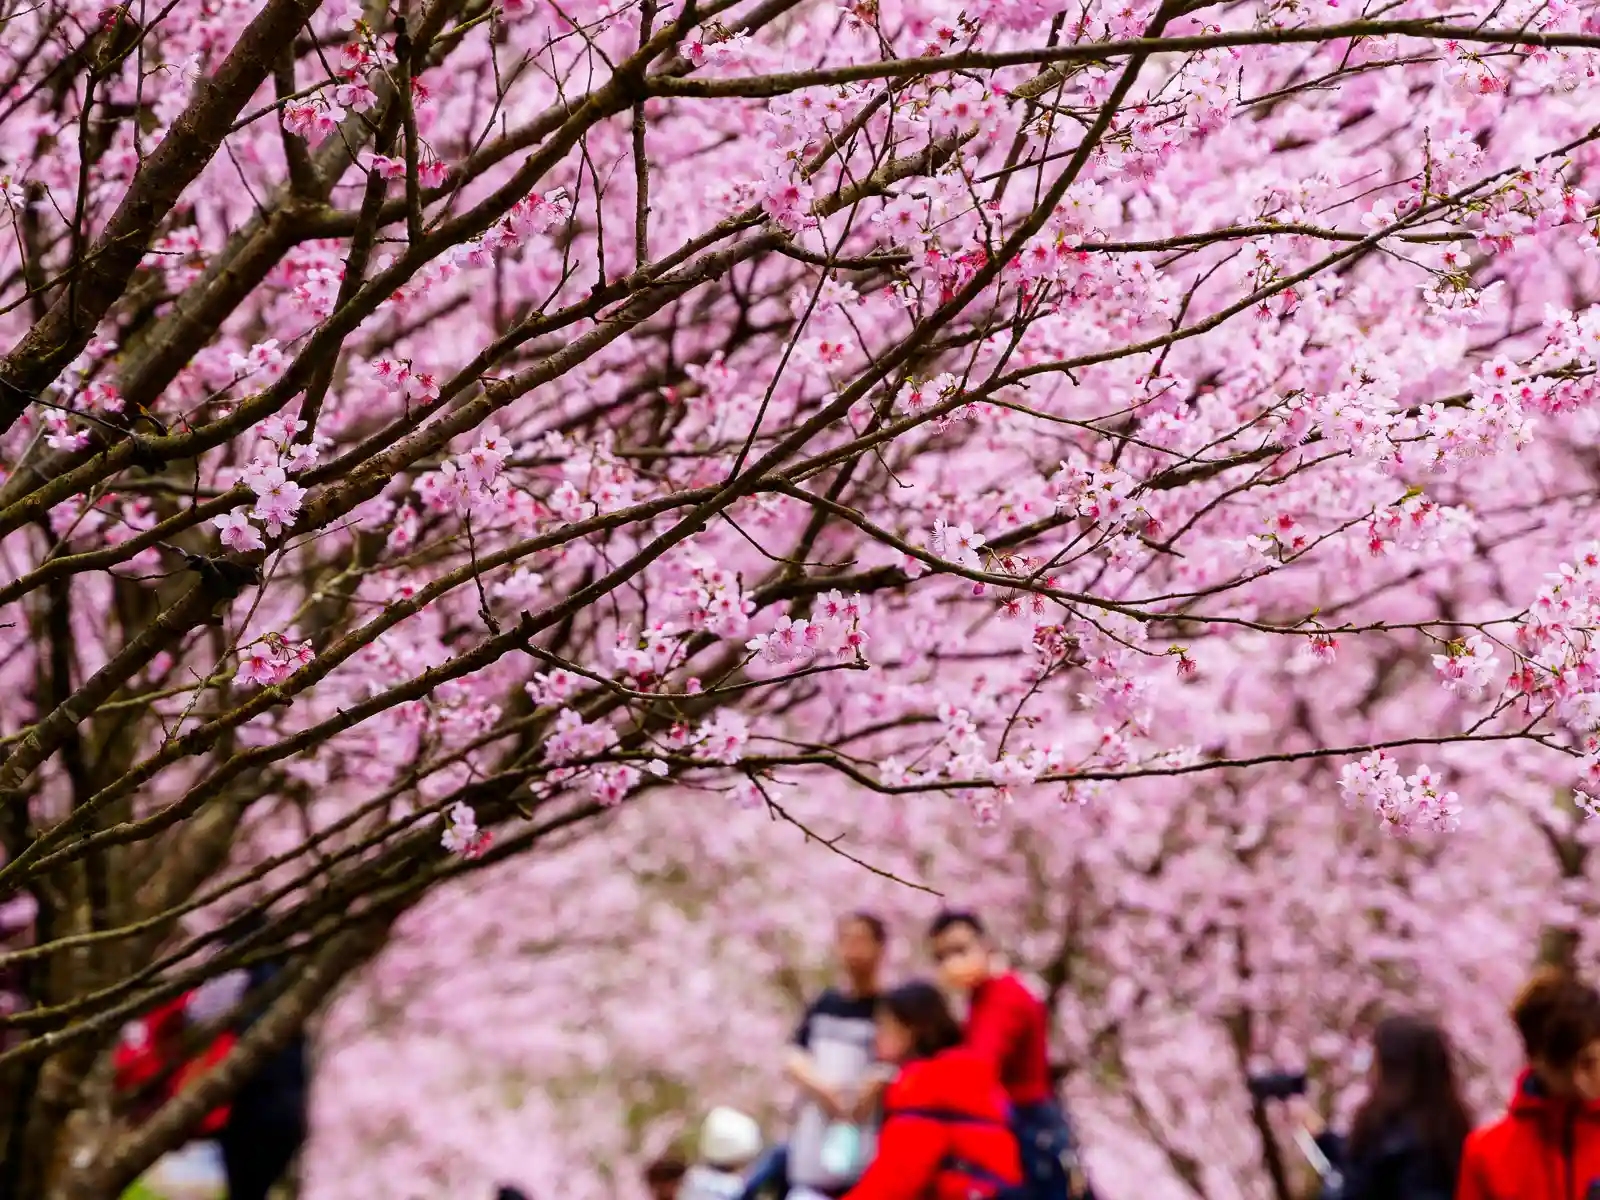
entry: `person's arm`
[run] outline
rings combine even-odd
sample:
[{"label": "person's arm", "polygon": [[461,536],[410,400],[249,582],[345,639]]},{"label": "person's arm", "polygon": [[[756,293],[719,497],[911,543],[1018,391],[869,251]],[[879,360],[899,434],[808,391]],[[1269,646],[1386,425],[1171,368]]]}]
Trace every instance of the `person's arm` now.
[{"label": "person's arm", "polygon": [[880,1135],[876,1156],[858,1181],[843,1200],[921,1200],[937,1176],[949,1142],[947,1133],[931,1121],[903,1116],[889,1119]]},{"label": "person's arm", "polygon": [[1345,1138],[1329,1129],[1320,1114],[1303,1095],[1289,1099],[1287,1106],[1290,1119],[1299,1125],[1311,1138],[1317,1149],[1327,1161],[1329,1166],[1344,1176],[1349,1169],[1347,1144]]},{"label": "person's arm", "polygon": [[843,1104],[832,1085],[819,1074],[809,1050],[811,1020],[817,1005],[812,1005],[803,1018],[792,1039],[785,1061],[785,1072],[807,1096],[819,1104],[830,1118],[837,1119],[843,1115]]},{"label": "person's arm", "polygon": [[785,1062],[786,1073],[809,1097],[821,1105],[831,1118],[842,1116],[842,1104],[832,1086],[819,1075],[813,1060],[808,1052],[798,1047],[791,1047]]},{"label": "person's arm", "polygon": [[892,1082],[895,1072],[893,1068],[885,1064],[875,1064],[865,1075],[854,1105],[852,1115],[857,1122],[867,1122],[877,1109],[888,1086]]},{"label": "person's arm", "polygon": [[1473,1142],[1469,1139],[1464,1149],[1454,1200],[1494,1200],[1484,1180],[1482,1169],[1477,1159]]},{"label": "person's arm", "polygon": [[992,1065],[998,1078],[1002,1073],[1005,1065],[1013,1050],[1026,1035],[1028,1016],[1018,998],[1008,994],[1002,994],[976,1009],[969,1020],[966,1039],[968,1047]]}]

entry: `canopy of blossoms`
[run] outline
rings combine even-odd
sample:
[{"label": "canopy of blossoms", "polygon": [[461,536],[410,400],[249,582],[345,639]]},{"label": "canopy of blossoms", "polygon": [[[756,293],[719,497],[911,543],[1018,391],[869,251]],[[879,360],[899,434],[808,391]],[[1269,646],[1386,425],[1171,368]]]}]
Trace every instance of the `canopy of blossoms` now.
[{"label": "canopy of blossoms", "polygon": [[[1418,0],[1363,10],[1298,0],[1040,5],[1024,0],[700,0],[570,5],[543,0],[0,1],[0,879],[7,1000],[0,1017],[0,1164],[29,1196],[114,1195],[375,955],[377,977],[488,869],[561,888],[568,853],[601,882],[628,841],[855,831],[773,870],[762,928],[800,928],[808,890],[883,850],[973,854],[945,868],[1002,904],[1018,866],[978,848],[1035,831],[1041,903],[1081,855],[1103,871],[1084,900],[1205,924],[1246,903],[1223,876],[1263,838],[1282,849],[1237,874],[1237,887],[1376,873],[1442,920],[1479,882],[1448,838],[1565,850],[1508,871],[1554,925],[1572,925],[1583,811],[1600,789],[1596,412],[1596,17],[1592,6],[1525,0],[1467,11]],[[239,962],[287,946],[295,964],[274,1012],[216,1073],[136,1129],[108,1102],[103,1061],[129,1017]],[[1130,1144],[1189,1155],[1149,1092],[1106,1103]],[[1369,953],[1355,935],[1312,947],[1291,891],[1271,906],[1284,956]],[[1532,952],[1529,917],[1490,906],[1482,936]],[[1089,990],[1066,1029],[1088,1038],[1126,997]],[[1169,971],[1157,1010],[1192,1009],[1202,988]],[[1176,877],[1150,871],[1165,838],[1193,849]],[[218,947],[247,909],[274,915],[262,932]],[[1140,945],[1138,928],[1096,952],[1113,965]],[[699,908],[711,939],[738,909]],[[1415,984],[1440,996],[1459,958]]]}]

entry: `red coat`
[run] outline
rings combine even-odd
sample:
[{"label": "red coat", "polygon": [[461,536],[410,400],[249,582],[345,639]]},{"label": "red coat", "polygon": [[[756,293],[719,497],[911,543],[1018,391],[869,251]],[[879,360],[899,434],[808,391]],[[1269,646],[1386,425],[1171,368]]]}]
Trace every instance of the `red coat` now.
[{"label": "red coat", "polygon": [[964,1046],[906,1065],[885,1093],[883,1123],[875,1158],[845,1200],[987,1200],[1003,1187],[1014,1187],[1023,1181],[1017,1141],[1008,1124],[1009,1106],[990,1063]]},{"label": "red coat", "polygon": [[1048,1013],[1045,1005],[1015,974],[1007,973],[988,978],[974,990],[966,1025],[966,1041],[971,1048],[991,1061],[1014,1106],[1043,1104],[1055,1098],[1048,1061]]},{"label": "red coat", "polygon": [[1560,1100],[1546,1095],[1527,1071],[1520,1077],[1506,1114],[1493,1123],[1472,1132],[1465,1144],[1456,1200],[1588,1200],[1591,1188],[1600,1189],[1600,1103]]},{"label": "red coat", "polygon": [[[188,993],[162,1006],[132,1023],[113,1054],[114,1086],[121,1091],[137,1090],[158,1077],[171,1066],[171,1047],[182,1035],[186,1008],[192,993]],[[226,1033],[212,1042],[198,1057],[176,1067],[155,1098],[160,1104],[175,1096],[203,1073],[221,1061],[237,1039]],[[208,1114],[198,1129],[199,1136],[212,1136],[227,1124],[229,1109],[224,1105]]]}]

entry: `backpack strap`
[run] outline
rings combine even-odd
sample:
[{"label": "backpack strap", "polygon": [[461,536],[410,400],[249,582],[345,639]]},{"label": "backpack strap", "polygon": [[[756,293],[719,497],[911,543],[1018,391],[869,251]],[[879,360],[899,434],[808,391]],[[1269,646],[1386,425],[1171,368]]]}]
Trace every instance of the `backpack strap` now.
[{"label": "backpack strap", "polygon": [[1008,1180],[997,1173],[979,1164],[954,1156],[948,1156],[940,1161],[939,1171],[961,1174],[998,1190],[1018,1186],[1016,1181]]},{"label": "backpack strap", "polygon": [[940,1124],[971,1125],[1009,1129],[1009,1121],[957,1110],[931,1107],[902,1107],[884,1110],[884,1121],[900,1116],[932,1121]]},{"label": "backpack strap", "polygon": [[[954,1174],[964,1176],[979,1185],[972,1193],[973,1200],[993,1200],[1001,1194],[1018,1186],[1018,1181],[1009,1180],[982,1165],[954,1155],[947,1155],[937,1164],[940,1174]],[[936,1123],[1005,1130],[1011,1132],[1009,1121],[950,1109],[922,1107],[903,1107],[887,1110],[884,1115],[885,1122],[897,1116],[931,1121]]]}]

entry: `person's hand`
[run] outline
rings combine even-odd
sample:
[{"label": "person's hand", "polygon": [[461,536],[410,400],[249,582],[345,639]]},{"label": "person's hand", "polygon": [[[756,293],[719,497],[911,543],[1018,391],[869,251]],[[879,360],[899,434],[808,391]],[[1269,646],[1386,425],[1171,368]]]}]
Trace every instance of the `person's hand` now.
[{"label": "person's hand", "polygon": [[816,1093],[816,1099],[828,1119],[837,1121],[849,1119],[851,1106],[839,1092],[831,1088],[819,1088]]},{"label": "person's hand", "polygon": [[860,1094],[852,1107],[852,1117],[858,1123],[863,1123],[870,1119],[876,1108],[887,1080],[880,1076],[871,1076],[866,1081]]}]

